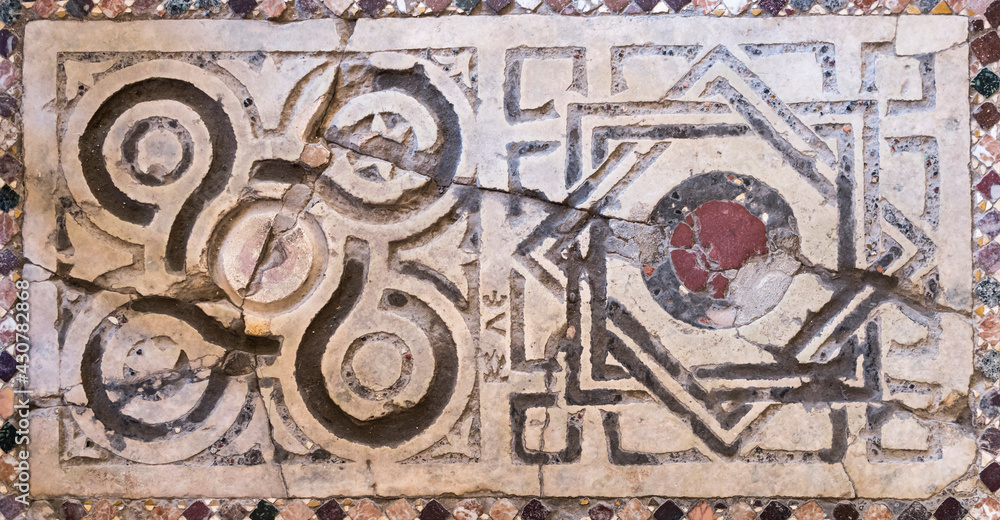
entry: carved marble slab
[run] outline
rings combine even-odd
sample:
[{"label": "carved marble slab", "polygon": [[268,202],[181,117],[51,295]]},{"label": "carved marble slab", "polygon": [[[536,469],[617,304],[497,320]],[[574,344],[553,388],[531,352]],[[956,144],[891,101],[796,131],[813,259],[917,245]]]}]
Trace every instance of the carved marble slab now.
[{"label": "carved marble slab", "polygon": [[969,419],[973,348],[967,21],[962,17],[572,18],[475,16],[434,19],[325,20],[279,25],[248,21],[96,22],[31,22],[25,33],[26,278],[34,280],[35,392],[45,405],[34,416],[32,491],[42,496],[415,496],[490,493],[556,496],[769,496],[919,498],[930,496],[969,476],[977,448]]}]

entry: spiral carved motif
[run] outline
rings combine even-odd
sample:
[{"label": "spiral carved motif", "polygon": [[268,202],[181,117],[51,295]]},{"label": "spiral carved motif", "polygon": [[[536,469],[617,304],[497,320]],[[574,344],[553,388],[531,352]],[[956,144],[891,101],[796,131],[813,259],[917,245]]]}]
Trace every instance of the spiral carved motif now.
[{"label": "spiral carved motif", "polygon": [[[469,197],[453,186],[462,156],[462,136],[454,89],[435,87],[443,78],[425,63],[406,62],[368,72],[373,79],[361,85],[336,85],[329,106],[310,104],[309,89],[328,89],[336,71],[329,63],[314,63],[291,97],[305,106],[299,119],[328,125],[319,141],[293,131],[265,145],[257,125],[268,114],[233,92],[231,77],[179,62],[145,62],[113,68],[98,85],[81,96],[66,121],[67,134],[80,137],[63,141],[68,190],[78,207],[66,216],[100,243],[115,237],[140,247],[132,265],[109,270],[97,281],[109,289],[73,327],[79,333],[69,341],[82,385],[70,400],[86,407],[76,423],[102,447],[133,461],[155,463],[197,456],[209,447],[223,454],[229,438],[246,428],[261,389],[283,412],[270,419],[274,427],[330,453],[354,458],[366,450],[405,445],[412,455],[446,435],[465,408],[474,378],[472,340],[462,311],[471,296],[466,273],[432,265],[418,251],[436,246],[438,237],[465,250],[474,231],[466,216]],[[289,160],[287,149],[329,149],[323,163]],[[250,85],[238,60],[222,60],[223,67]],[[138,288],[142,297],[123,296],[110,285]]]}]

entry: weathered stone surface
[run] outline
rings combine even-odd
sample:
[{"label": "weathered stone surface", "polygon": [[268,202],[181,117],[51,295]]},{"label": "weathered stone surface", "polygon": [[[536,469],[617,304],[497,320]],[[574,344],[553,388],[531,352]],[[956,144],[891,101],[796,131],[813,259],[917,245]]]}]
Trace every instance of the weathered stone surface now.
[{"label": "weathered stone surface", "polygon": [[[782,16],[786,2],[722,1],[729,12],[755,11],[744,18],[493,16],[508,4],[489,1],[486,15],[313,21],[291,24],[212,20],[98,22],[31,21],[24,30],[24,71],[0,67],[0,90],[23,78],[24,179],[0,190],[5,212],[24,202],[23,251],[34,293],[31,329],[45,339],[33,377],[44,378],[34,419],[32,491],[43,497],[258,497],[235,507],[187,501],[185,518],[248,514],[253,519],[388,520],[562,520],[551,501],[566,497],[630,497],[579,506],[593,520],[753,520],[857,520],[859,510],[768,500],[723,507],[693,497],[774,496],[913,500],[995,479],[972,469],[979,441],[970,406],[997,365],[971,339],[993,314],[972,307],[995,299],[981,269],[1000,269],[1000,217],[983,209],[997,197],[995,107],[977,110],[977,136],[970,136],[968,20],[957,16]],[[229,4],[240,15],[286,19],[296,12],[280,0]],[[712,2],[638,2],[613,11],[715,9]],[[397,4],[330,1],[329,10],[375,16]],[[996,61],[996,36],[981,36],[971,48],[983,63]],[[538,9],[595,11],[598,2],[549,2]],[[88,511],[89,519],[125,515],[103,500]],[[893,511],[874,503],[860,515],[866,520],[889,520]],[[926,520],[936,505],[902,510],[906,520]],[[308,504],[304,497],[363,496],[379,497]],[[17,289],[0,283],[0,302],[14,304]],[[634,497],[692,497],[679,506]],[[12,414],[16,397],[1,394],[0,414]],[[997,86],[985,77],[973,87],[986,97]],[[149,506],[150,515],[165,518],[183,510]],[[479,13],[477,2],[458,2],[457,9]],[[2,329],[15,342],[17,320]],[[102,1],[110,16],[125,8]],[[9,269],[22,261],[7,248]],[[522,501],[486,495],[544,497]]]}]

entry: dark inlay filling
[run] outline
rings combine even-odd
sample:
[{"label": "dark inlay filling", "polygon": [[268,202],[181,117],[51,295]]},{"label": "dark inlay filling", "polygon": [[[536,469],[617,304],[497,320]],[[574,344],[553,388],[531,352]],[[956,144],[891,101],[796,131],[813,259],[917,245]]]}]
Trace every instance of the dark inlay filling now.
[{"label": "dark inlay filling", "polygon": [[151,78],[127,85],[107,99],[93,115],[79,141],[79,157],[84,177],[92,193],[102,207],[121,220],[144,226],[149,225],[160,209],[158,205],[136,201],[120,190],[111,179],[103,152],[103,146],[114,123],[131,108],[141,103],[165,100],[179,100],[195,111],[209,130],[212,158],[209,170],[202,182],[183,205],[171,229],[167,244],[166,263],[171,270],[184,271],[185,243],[202,208],[222,191],[230,178],[236,153],[236,138],[229,118],[219,102],[188,82],[169,78]]},{"label": "dark inlay filling", "polygon": [[[230,380],[221,366],[212,367],[208,380],[208,385],[197,404],[186,414],[174,420],[153,424],[147,423],[121,412],[128,400],[112,401],[107,392],[111,386],[126,395],[148,394],[147,382],[139,381],[127,384],[114,385],[106,382],[101,366],[101,360],[107,343],[118,327],[107,320],[102,320],[101,324],[93,331],[84,351],[81,363],[81,380],[90,408],[98,420],[109,430],[120,436],[149,442],[182,435],[192,430],[209,418],[228,386]],[[277,354],[279,347],[278,340],[245,336],[224,327],[196,306],[165,297],[148,297],[130,303],[112,313],[128,312],[162,314],[186,322],[198,331],[204,340],[229,350],[241,350],[256,354]],[[170,385],[182,385],[193,381],[195,374],[189,370],[180,370],[168,376]]]},{"label": "dark inlay filling", "polygon": [[[153,186],[159,186],[173,183],[186,173],[192,162],[194,153],[194,144],[190,133],[175,119],[165,117],[155,116],[136,121],[126,133],[121,146],[122,158],[131,176],[144,185]],[[139,163],[139,145],[142,139],[157,131],[163,131],[173,135],[177,140],[181,150],[181,156],[177,164],[169,170],[162,164],[151,164],[146,170],[142,169]]]},{"label": "dark inlay filling", "polygon": [[295,374],[297,385],[309,412],[329,431],[340,438],[373,447],[396,447],[408,441],[429,427],[444,411],[456,386],[458,375],[458,348],[445,323],[428,305],[412,295],[391,289],[384,292],[380,306],[386,311],[414,318],[428,337],[434,357],[434,372],[424,396],[414,405],[370,420],[361,420],[352,416],[335,403],[328,392],[321,361],[330,339],[356,306],[364,289],[367,276],[367,251],[358,243],[348,247],[343,274],[337,289],[328,302],[316,315],[304,334],[296,355]]}]

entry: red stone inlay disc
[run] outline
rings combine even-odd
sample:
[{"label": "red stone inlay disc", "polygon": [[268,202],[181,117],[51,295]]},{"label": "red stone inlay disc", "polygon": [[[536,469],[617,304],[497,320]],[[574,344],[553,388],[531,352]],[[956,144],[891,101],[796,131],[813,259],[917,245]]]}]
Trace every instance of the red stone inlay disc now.
[{"label": "red stone inlay disc", "polygon": [[708,278],[709,273],[705,265],[704,255],[699,251],[695,251],[675,249],[670,254],[674,268],[682,282],[689,290],[696,291],[703,289]]},{"label": "red stone inlay disc", "polygon": [[670,244],[674,249],[669,253],[677,276],[687,289],[695,292],[708,289],[713,298],[724,298],[730,281],[721,271],[739,269],[748,260],[756,256],[768,254],[766,228],[763,222],[739,203],[728,201],[709,201],[698,207],[680,224],[676,227],[670,239]]}]

